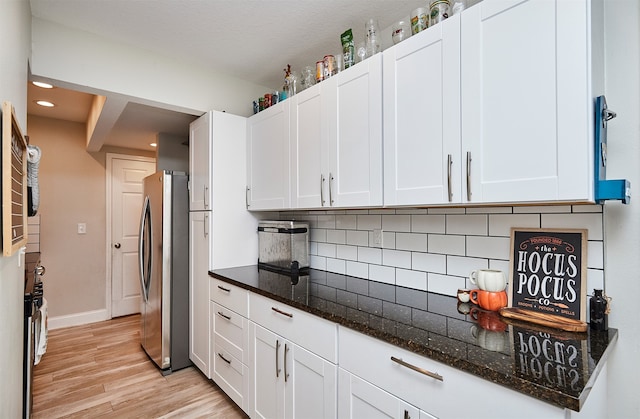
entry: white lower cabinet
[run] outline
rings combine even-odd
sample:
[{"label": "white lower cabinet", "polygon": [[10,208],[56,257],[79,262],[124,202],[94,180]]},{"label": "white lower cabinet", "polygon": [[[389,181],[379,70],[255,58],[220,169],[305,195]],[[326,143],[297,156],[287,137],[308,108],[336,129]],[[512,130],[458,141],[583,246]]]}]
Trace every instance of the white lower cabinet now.
[{"label": "white lower cabinet", "polygon": [[209,264],[209,247],[210,211],[189,212],[189,223],[190,227],[189,234],[190,247],[189,268],[189,288],[190,292],[189,317],[189,357],[193,364],[211,379],[209,360],[210,346],[209,332],[210,328],[209,299],[208,300],[210,278],[208,274]]},{"label": "white lower cabinet", "polygon": [[297,418],[304,419],[318,418],[327,419],[336,417],[337,389],[336,365],[302,348],[280,336],[252,322],[250,322],[250,355],[249,366],[251,387],[250,392],[249,415],[254,418]]},{"label": "white lower cabinet", "polygon": [[358,419],[362,418],[373,419],[397,418],[400,419],[435,419],[435,417],[411,405],[387,392],[356,376],[340,368],[338,385],[339,389],[338,414],[338,418]]}]

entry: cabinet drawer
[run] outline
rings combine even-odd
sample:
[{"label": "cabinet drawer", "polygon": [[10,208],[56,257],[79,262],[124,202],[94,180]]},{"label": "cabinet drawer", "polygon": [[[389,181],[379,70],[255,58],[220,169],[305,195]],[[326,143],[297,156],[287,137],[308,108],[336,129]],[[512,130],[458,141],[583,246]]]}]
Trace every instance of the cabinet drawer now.
[{"label": "cabinet drawer", "polygon": [[245,317],[248,317],[248,296],[247,298],[248,291],[241,288],[220,280],[216,278],[212,278],[212,283],[210,289],[210,300],[211,300],[228,308]]},{"label": "cabinet drawer", "polygon": [[248,340],[248,319],[225,307],[213,302],[212,320],[213,330],[212,336],[213,344],[223,347],[228,351],[236,358],[246,364],[248,360],[247,350]]},{"label": "cabinet drawer", "polygon": [[[437,417],[452,417],[455,413],[460,414],[460,401],[463,400],[465,406],[474,406],[474,417],[495,417],[495,401],[499,400],[501,412],[518,412],[519,417],[541,418],[563,417],[564,410],[480,378],[435,361],[343,327],[339,327],[339,351],[340,367],[405,401]],[[443,381],[437,380],[392,361],[390,357],[394,357],[419,368],[442,375]]]},{"label": "cabinet drawer", "polygon": [[249,319],[257,324],[324,358],[333,363],[337,363],[337,328],[336,324],[268,298],[250,292],[249,297],[250,302]]},{"label": "cabinet drawer", "polygon": [[249,374],[247,366],[232,355],[222,347],[216,344],[213,348],[214,349],[212,363],[212,378],[219,387],[239,406],[246,412],[248,412],[249,390]]}]

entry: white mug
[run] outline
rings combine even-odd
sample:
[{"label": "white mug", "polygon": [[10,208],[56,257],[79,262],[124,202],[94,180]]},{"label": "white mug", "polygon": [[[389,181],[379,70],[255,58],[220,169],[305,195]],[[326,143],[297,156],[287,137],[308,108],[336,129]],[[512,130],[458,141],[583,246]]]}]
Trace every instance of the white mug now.
[{"label": "white mug", "polygon": [[506,286],[506,278],[503,272],[499,270],[483,269],[472,271],[469,278],[472,283],[476,285],[482,290],[492,292],[499,292],[505,290]]}]

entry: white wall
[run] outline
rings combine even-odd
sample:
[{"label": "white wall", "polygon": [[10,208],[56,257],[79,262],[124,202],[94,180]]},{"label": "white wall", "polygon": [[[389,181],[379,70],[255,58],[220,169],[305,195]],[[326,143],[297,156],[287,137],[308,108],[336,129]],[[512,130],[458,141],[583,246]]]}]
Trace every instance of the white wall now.
[{"label": "white wall", "polygon": [[609,366],[609,418],[640,418],[640,399],[638,395],[636,374],[640,371],[640,326],[637,302],[640,294],[640,186],[640,3],[636,0],[611,0],[605,2],[606,94],[608,105],[619,116],[608,123],[608,163],[607,174],[609,179],[627,178],[632,182],[632,204],[625,206],[613,204],[605,206],[605,232],[606,254],[605,262],[607,294],[613,298],[609,324],[619,329],[619,340]]},{"label": "white wall", "polygon": [[181,171],[189,174],[189,140],[188,136],[181,136],[164,133],[159,133],[157,136],[157,158],[156,170],[166,170]]},{"label": "white wall", "polygon": [[[11,418],[22,417],[22,378],[24,301],[23,297],[24,285],[24,267],[19,265],[19,255],[8,257],[0,257],[0,369],[2,376],[0,383],[0,416]],[[26,130],[27,63],[30,44],[30,8],[28,0],[2,0],[0,4],[0,38],[2,45],[0,52],[0,101],[12,101],[22,131]]]},{"label": "white wall", "polygon": [[197,115],[210,110],[226,111],[235,115],[248,116],[252,114],[252,100],[265,92],[268,88],[245,82],[230,76],[223,76],[186,63],[105,39],[89,33],[71,29],[54,23],[35,18],[32,22],[33,50],[31,60],[31,71],[35,76],[56,81],[57,85],[82,86],[95,93],[112,92],[131,98],[134,102]]}]

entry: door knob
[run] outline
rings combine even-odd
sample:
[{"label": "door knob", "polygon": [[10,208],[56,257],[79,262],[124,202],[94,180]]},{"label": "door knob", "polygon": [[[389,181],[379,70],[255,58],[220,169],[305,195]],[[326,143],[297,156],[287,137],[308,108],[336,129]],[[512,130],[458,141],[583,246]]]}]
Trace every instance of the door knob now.
[{"label": "door knob", "polygon": [[121,244],[119,243],[115,243],[114,246],[117,250],[118,249],[121,247]]}]

